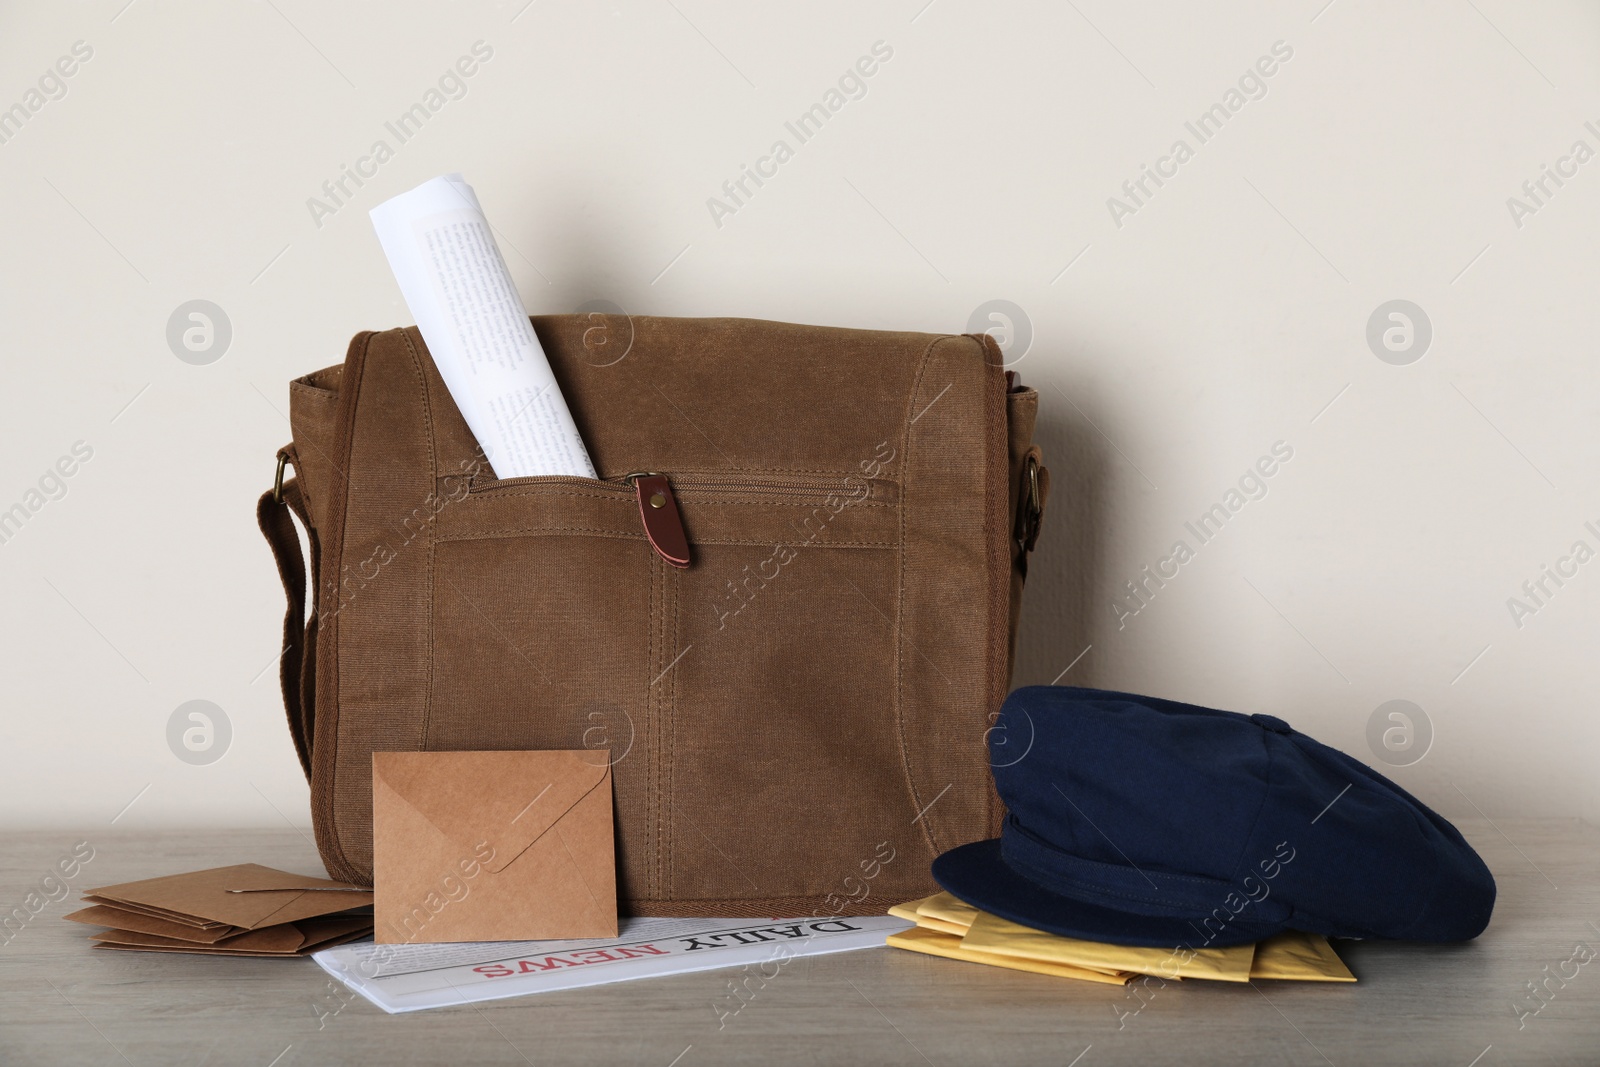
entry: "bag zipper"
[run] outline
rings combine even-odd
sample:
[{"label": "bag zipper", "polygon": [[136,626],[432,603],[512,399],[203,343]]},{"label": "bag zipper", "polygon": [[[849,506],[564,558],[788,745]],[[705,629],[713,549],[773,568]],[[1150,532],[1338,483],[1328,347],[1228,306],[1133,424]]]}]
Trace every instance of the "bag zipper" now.
[{"label": "bag zipper", "polygon": [[[668,474],[674,487],[693,491],[755,493],[774,495],[823,498],[830,493],[851,492],[852,486],[868,479],[854,474],[828,477],[781,473],[763,474],[759,476],[687,473]],[[578,476],[555,475],[522,477],[491,481],[473,486],[470,491],[476,494],[491,494],[500,490],[546,484],[578,486],[628,492],[633,488],[628,480],[631,475],[645,472],[632,472],[628,475],[594,479]],[[887,481],[880,475],[875,481]]]},{"label": "bag zipper", "polygon": [[691,562],[691,551],[677,503],[675,488],[709,493],[732,492],[821,499],[833,494],[849,492],[856,476],[820,477],[813,475],[774,473],[755,478],[745,475],[701,474],[672,475],[651,471],[634,471],[615,478],[593,479],[574,476],[542,476],[508,479],[475,488],[475,493],[493,493],[496,489],[536,484],[569,485],[606,489],[632,494],[637,501],[642,527],[651,546],[664,561],[675,568],[687,568]]}]

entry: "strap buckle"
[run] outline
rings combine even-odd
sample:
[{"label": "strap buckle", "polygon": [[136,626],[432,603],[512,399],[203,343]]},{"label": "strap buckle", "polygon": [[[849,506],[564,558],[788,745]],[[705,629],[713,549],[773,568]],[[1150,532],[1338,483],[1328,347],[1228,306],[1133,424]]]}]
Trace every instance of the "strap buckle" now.
[{"label": "strap buckle", "polygon": [[1024,488],[1025,499],[1019,510],[1016,537],[1020,548],[1025,552],[1032,552],[1041,528],[1043,508],[1039,478],[1039,465],[1036,457],[1029,455],[1024,474],[1025,481]]}]

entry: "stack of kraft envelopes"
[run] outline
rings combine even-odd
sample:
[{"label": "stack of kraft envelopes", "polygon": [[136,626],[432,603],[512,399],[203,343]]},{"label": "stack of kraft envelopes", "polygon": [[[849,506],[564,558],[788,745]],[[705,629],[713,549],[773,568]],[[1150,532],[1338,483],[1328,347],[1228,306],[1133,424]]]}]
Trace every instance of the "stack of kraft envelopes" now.
[{"label": "stack of kraft envelopes", "polygon": [[127,950],[292,958],[372,934],[372,891],[366,887],[289,873],[254,864],[243,864],[108,886],[88,891],[82,899],[91,906],[64,916],[70,920],[109,928],[90,936],[97,948]]},{"label": "stack of kraft envelopes", "polygon": [[1244,983],[1256,979],[1344,982],[1357,981],[1323,936],[1290,930],[1251,944],[1183,950],[1120,945],[1066,937],[1026,927],[972,907],[949,893],[943,893],[890,908],[889,914],[915,922],[917,927],[888,937],[889,946],[936,956],[1016,970],[1120,986],[1146,975],[1166,979],[1204,979]]}]

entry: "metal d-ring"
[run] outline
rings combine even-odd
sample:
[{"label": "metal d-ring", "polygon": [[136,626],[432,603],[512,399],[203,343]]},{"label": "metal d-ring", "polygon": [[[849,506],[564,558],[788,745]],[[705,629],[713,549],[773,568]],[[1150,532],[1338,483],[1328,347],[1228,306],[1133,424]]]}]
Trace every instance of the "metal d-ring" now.
[{"label": "metal d-ring", "polygon": [[282,494],[285,471],[289,461],[289,456],[286,450],[280,450],[277,454],[277,465],[273,489],[273,499],[275,503],[284,503]]}]

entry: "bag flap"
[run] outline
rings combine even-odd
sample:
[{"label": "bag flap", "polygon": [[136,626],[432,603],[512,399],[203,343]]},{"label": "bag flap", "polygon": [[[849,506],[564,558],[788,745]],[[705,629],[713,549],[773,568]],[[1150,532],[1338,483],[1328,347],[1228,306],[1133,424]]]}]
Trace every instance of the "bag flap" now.
[{"label": "bag flap", "polygon": [[[919,392],[919,381],[935,345],[977,365],[990,358],[980,341],[970,336],[846,329],[731,318],[702,319],[595,314],[534,316],[531,322],[598,472],[605,478],[638,469],[670,473],[781,472],[846,475],[857,473],[883,441],[898,448],[910,423],[949,380]],[[437,468],[443,475],[473,463],[477,445],[433,364],[419,333],[413,327],[374,335],[374,348],[408,344],[419,354],[434,420]],[[996,365],[994,388],[1004,388]]]}]

